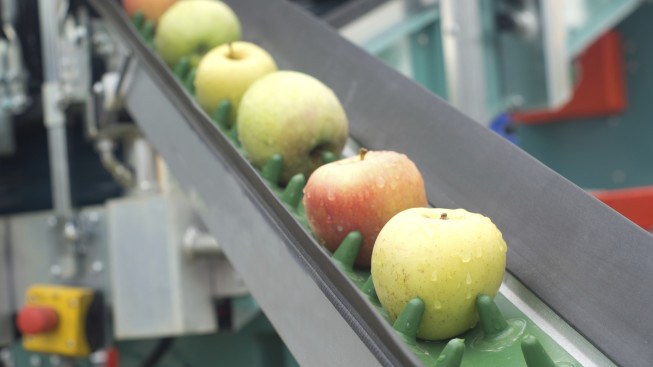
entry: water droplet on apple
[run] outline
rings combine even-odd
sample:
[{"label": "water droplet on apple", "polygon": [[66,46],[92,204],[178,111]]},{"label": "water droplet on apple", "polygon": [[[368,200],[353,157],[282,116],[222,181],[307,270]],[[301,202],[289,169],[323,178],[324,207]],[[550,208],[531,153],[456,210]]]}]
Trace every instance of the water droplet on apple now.
[{"label": "water droplet on apple", "polygon": [[310,196],[310,192],[307,192],[304,188],[303,192],[306,198],[309,199],[310,199],[311,195]]},{"label": "water droplet on apple", "polygon": [[440,301],[436,300],[433,305],[435,310],[440,310],[442,309],[442,305]]},{"label": "water droplet on apple", "polygon": [[342,232],[343,231],[343,227],[339,225],[338,227],[337,225],[337,230],[338,232]]},{"label": "water droplet on apple", "polygon": [[383,188],[385,185],[385,180],[382,176],[378,176],[376,180],[376,186],[379,188]]},{"label": "water droplet on apple", "polygon": [[466,293],[466,298],[467,300],[471,299],[471,293],[469,292]]},{"label": "water droplet on apple", "polygon": [[468,285],[472,284],[472,279],[470,273],[468,273],[466,279],[466,284]]},{"label": "water droplet on apple", "polygon": [[390,183],[390,188],[393,190],[397,188],[398,184],[399,183],[395,180],[391,180]]},{"label": "water droplet on apple", "polygon": [[330,201],[334,201],[335,199],[335,192],[332,190],[330,188],[327,194],[327,199]]},{"label": "water droplet on apple", "polygon": [[463,263],[469,263],[471,260],[471,254],[466,252],[462,254],[461,259]]},{"label": "water droplet on apple", "polygon": [[499,246],[499,250],[504,253],[507,251],[507,247],[505,243],[502,241]]},{"label": "water droplet on apple", "polygon": [[407,322],[406,325],[406,329],[409,329],[411,324],[409,323],[411,322]]},{"label": "water droplet on apple", "polygon": [[328,215],[326,219],[326,223],[329,224],[333,223],[333,220],[331,216],[332,215]]},{"label": "water droplet on apple", "polygon": [[432,273],[431,278],[432,282],[433,280],[434,282],[438,280],[437,274],[437,270],[434,270]]},{"label": "water droplet on apple", "polygon": [[483,251],[481,247],[477,247],[475,251],[475,254],[477,258],[478,258],[482,257],[483,253]]},{"label": "water droplet on apple", "polygon": [[434,233],[431,231],[427,231],[426,234],[429,239],[432,239],[434,237]]}]

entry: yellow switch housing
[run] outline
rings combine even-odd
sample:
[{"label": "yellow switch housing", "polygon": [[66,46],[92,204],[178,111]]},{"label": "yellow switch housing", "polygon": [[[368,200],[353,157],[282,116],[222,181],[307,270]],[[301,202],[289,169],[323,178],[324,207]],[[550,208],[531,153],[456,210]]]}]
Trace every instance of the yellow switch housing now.
[{"label": "yellow switch housing", "polygon": [[58,316],[57,326],[53,331],[32,335],[23,335],[23,349],[36,352],[58,354],[76,357],[88,356],[91,351],[87,339],[85,329],[85,322],[88,309],[93,299],[93,290],[84,288],[49,285],[33,285],[27,289],[25,306],[46,306],[55,310]]}]

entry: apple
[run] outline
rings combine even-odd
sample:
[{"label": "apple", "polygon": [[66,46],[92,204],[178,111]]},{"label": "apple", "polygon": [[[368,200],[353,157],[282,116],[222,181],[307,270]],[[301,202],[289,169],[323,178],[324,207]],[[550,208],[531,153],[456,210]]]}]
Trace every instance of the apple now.
[{"label": "apple", "polygon": [[241,29],[239,21],[236,15],[229,6],[220,1],[208,0],[195,0],[193,1],[179,1],[174,4],[160,17],[155,36],[155,45],[158,52],[167,64],[172,67],[184,56],[188,57],[191,67],[197,67],[201,58],[209,51],[215,47],[228,42],[239,40],[241,36]]},{"label": "apple", "polygon": [[348,122],[345,112],[333,91],[314,77],[300,72],[292,71],[277,71],[261,77],[252,84],[242,97],[237,114],[238,137],[247,158],[256,168],[262,168],[272,155],[279,153],[283,158],[283,166],[280,176],[280,184],[285,185],[294,174],[302,173],[307,177],[322,164],[322,152],[329,151],[339,157],[345,145],[348,134]]},{"label": "apple", "polygon": [[428,206],[423,179],[417,167],[406,155],[391,151],[369,151],[361,150],[360,156],[355,156],[321,166],[310,177],[304,189],[303,201],[309,225],[319,242],[333,252],[337,249],[344,238],[350,232],[356,230],[360,231],[363,239],[355,262],[356,266],[369,267],[373,249],[377,236],[385,224],[396,214],[406,209]]},{"label": "apple", "polygon": [[159,19],[170,6],[178,0],[122,0],[123,7],[129,17],[133,17],[137,11],[141,11],[143,14],[145,19],[153,21],[156,25]]},{"label": "apple", "polygon": [[494,298],[501,283],[505,270],[507,246],[498,228],[485,216],[459,209],[412,208],[397,214],[384,226],[377,238],[372,254],[371,273],[379,301],[390,317],[394,321],[411,298],[419,297],[425,302],[425,310],[419,329],[418,337],[427,340],[442,340],[456,336],[475,326],[479,318],[475,306],[476,295],[484,294]]},{"label": "apple", "polygon": [[264,49],[252,43],[246,42],[231,42],[212,49],[200,61],[194,83],[199,105],[211,116],[222,100],[229,99],[232,107],[228,127],[233,124],[240,101],[244,93],[253,82],[264,75],[278,70],[275,61]]}]

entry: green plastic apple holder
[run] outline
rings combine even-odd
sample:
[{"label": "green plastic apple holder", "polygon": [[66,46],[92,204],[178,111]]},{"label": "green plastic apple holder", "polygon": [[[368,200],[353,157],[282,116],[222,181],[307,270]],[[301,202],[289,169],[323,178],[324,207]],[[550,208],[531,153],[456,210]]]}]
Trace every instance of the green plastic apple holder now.
[{"label": "green plastic apple holder", "polygon": [[[581,366],[578,362],[503,296],[499,294],[493,299],[487,295],[479,294],[476,299],[476,307],[480,321],[476,327],[449,341],[429,341],[418,339],[417,335],[425,308],[424,302],[418,297],[410,299],[394,323],[392,328],[426,366],[443,367],[474,366],[515,366],[544,367]],[[390,322],[390,318],[379,302],[369,270],[354,268],[354,262],[362,241],[361,232],[353,231],[347,235],[339,247],[331,256],[332,260],[357,287],[384,318]],[[276,153],[259,172],[270,187],[304,227],[310,230],[302,202],[303,192],[306,180],[303,174],[294,175],[285,187],[279,186],[279,179],[283,164],[283,157]],[[242,154],[242,148],[237,138],[237,124],[230,128],[227,123],[231,108],[229,100],[223,100],[211,117],[215,124]],[[181,58],[172,71],[191,96],[195,96],[193,84],[196,70],[191,68],[188,58]],[[154,24],[150,21],[144,21],[143,13],[137,12],[132,19],[132,23],[149,46],[154,50]],[[325,165],[338,159],[332,152],[323,152],[322,160]]]}]

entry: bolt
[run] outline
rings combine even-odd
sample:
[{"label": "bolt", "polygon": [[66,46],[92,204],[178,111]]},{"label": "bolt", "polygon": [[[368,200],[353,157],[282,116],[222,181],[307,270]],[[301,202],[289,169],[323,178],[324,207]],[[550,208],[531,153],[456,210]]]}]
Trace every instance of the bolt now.
[{"label": "bolt", "polygon": [[58,220],[56,216],[52,215],[47,217],[47,223],[50,228],[54,228],[57,226],[58,222]]},{"label": "bolt", "polygon": [[29,362],[31,366],[40,366],[41,364],[41,358],[39,355],[33,354],[29,356]]},{"label": "bolt", "polygon": [[93,86],[93,92],[98,95],[102,95],[104,92],[104,87],[102,83],[100,82],[96,82]]},{"label": "bolt", "polygon": [[100,218],[100,216],[98,212],[93,211],[88,213],[88,218],[89,222],[94,223],[95,223],[99,222]]},{"label": "bolt", "polygon": [[523,96],[519,95],[512,95],[508,97],[508,101],[509,109],[515,109],[523,105],[524,101],[524,100]]},{"label": "bolt", "polygon": [[50,364],[53,366],[57,366],[61,365],[61,358],[57,355],[51,355],[49,361],[50,359]]},{"label": "bolt", "polygon": [[55,277],[60,277],[63,271],[61,266],[59,265],[52,265],[50,268],[50,270],[51,274]]},{"label": "bolt", "polygon": [[100,350],[93,353],[89,355],[89,361],[94,365],[104,366],[107,360],[107,352],[104,350]]},{"label": "bolt", "polygon": [[104,264],[100,261],[94,261],[91,266],[92,271],[96,272],[94,273],[99,273],[103,271],[104,269]]},{"label": "bolt", "polygon": [[145,181],[144,181],[139,183],[139,189],[144,192],[148,192],[153,190],[154,188],[154,187],[151,182]]},{"label": "bolt", "polygon": [[78,238],[79,234],[77,229],[75,225],[71,222],[67,222],[64,227],[64,236],[68,242],[75,242]]}]

